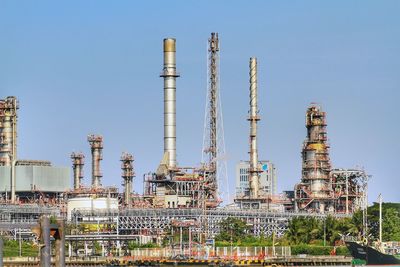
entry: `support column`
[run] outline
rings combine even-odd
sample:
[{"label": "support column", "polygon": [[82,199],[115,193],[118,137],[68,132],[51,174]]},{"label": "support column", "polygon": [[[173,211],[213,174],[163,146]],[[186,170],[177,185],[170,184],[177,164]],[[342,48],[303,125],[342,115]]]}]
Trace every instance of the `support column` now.
[{"label": "support column", "polygon": [[48,216],[42,216],[40,219],[41,232],[42,238],[41,238],[43,245],[40,249],[40,266],[43,267],[51,267],[51,258],[50,229],[50,220]]}]

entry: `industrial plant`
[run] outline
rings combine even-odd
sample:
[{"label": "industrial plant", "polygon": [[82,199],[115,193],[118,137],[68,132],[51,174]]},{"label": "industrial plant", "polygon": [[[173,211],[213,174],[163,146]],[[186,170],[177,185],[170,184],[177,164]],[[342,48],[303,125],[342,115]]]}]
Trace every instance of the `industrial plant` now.
[{"label": "industrial plant", "polygon": [[[249,159],[243,159],[243,166],[240,170],[240,185],[233,203],[223,203],[220,193],[222,169],[221,144],[223,137],[219,91],[219,35],[213,32],[208,41],[208,80],[203,160],[199,166],[179,166],[177,159],[176,142],[177,138],[176,131],[176,96],[177,92],[176,79],[180,76],[177,70],[177,47],[175,38],[163,39],[163,65],[160,76],[163,80],[164,110],[164,147],[155,161],[160,162],[156,170],[151,170],[144,178],[144,190],[142,194],[133,193],[133,180],[136,175],[134,153],[122,150],[120,160],[122,189],[105,185],[101,170],[102,154],[106,137],[98,134],[88,134],[87,139],[91,155],[86,155],[80,151],[73,151],[70,156],[72,167],[53,167],[50,161],[36,160],[22,160],[17,157],[17,121],[19,105],[17,98],[10,96],[0,101],[0,231],[4,234],[13,235],[17,229],[24,229],[27,234],[42,214],[52,215],[66,220],[74,230],[67,234],[68,255],[76,255],[79,244],[83,243],[87,255],[94,241],[101,242],[104,255],[112,249],[121,250],[130,239],[141,243],[154,242],[161,243],[172,229],[187,230],[200,244],[213,239],[219,232],[220,222],[228,217],[242,218],[249,225],[254,235],[283,235],[291,218],[301,216],[325,217],[328,213],[337,216],[348,216],[366,205],[367,182],[370,176],[363,169],[340,169],[332,167],[329,154],[326,114],[318,104],[312,104],[307,108],[305,117],[306,135],[301,154],[302,168],[298,183],[291,189],[280,194],[276,192],[277,179],[274,165],[268,161],[261,161],[258,156],[258,138],[264,138],[257,131],[258,123],[262,123],[258,103],[257,58],[251,57],[249,61],[249,110],[248,116],[249,134],[242,139],[249,139]],[[91,174],[83,174],[83,168],[91,158]],[[268,170],[268,178],[260,177]],[[234,184],[235,177],[228,179]]]}]

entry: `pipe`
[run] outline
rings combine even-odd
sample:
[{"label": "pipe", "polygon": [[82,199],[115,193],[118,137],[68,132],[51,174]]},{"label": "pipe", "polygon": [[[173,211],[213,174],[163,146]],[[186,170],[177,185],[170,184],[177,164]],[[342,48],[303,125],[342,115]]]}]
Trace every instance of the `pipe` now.
[{"label": "pipe", "polygon": [[164,60],[164,64],[162,74],[159,76],[164,78],[164,154],[167,154],[168,158],[168,168],[176,168],[176,78],[180,76],[176,71],[176,40],[172,38],[167,38],[163,40]]},{"label": "pipe", "polygon": [[258,111],[257,100],[258,100],[257,93],[257,58],[252,57],[249,64],[250,70],[250,107],[249,116],[248,120],[250,121],[250,168],[249,172],[250,192],[250,198],[257,198],[259,194],[259,173],[258,162],[257,139],[257,123],[260,119],[258,115]]},{"label": "pipe", "polygon": [[14,204],[16,203],[16,171],[15,167],[16,163],[16,160],[12,160],[11,169],[11,203]]},{"label": "pipe", "polygon": [[77,153],[73,152],[71,155],[71,157],[73,164],[73,169],[74,185],[74,189],[76,190],[80,188],[82,183],[83,176],[84,156],[82,153]]},{"label": "pipe", "polygon": [[89,135],[88,138],[88,142],[90,143],[92,156],[92,186],[93,188],[97,188],[101,186],[101,180],[102,174],[100,170],[100,162],[102,159],[103,139],[103,137],[99,135]]}]

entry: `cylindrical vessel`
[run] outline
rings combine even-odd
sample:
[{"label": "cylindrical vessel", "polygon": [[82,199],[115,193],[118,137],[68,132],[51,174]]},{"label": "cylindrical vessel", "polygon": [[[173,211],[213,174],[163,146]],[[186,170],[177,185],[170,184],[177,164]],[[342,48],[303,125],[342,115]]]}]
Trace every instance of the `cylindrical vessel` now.
[{"label": "cylindrical vessel", "polygon": [[169,167],[172,168],[176,167],[176,78],[180,76],[176,73],[176,40],[172,38],[166,38],[163,45],[164,51],[164,62],[163,71],[160,76],[164,78],[164,153],[168,153],[169,162]]},{"label": "cylindrical vessel", "polygon": [[100,162],[102,159],[103,139],[103,137],[99,135],[88,135],[88,140],[91,146],[92,158],[92,188],[96,188],[101,186],[101,179],[102,175],[100,169]]},{"label": "cylindrical vessel", "polygon": [[7,166],[12,166],[12,161],[17,159],[17,144],[16,146],[17,138],[17,109],[19,108],[17,98],[12,96],[10,96],[5,99],[0,101],[0,165]]},{"label": "cylindrical vessel", "polygon": [[250,109],[249,113],[250,129],[250,180],[250,196],[253,198],[257,198],[259,194],[259,174],[258,161],[257,138],[257,122],[259,119],[258,115],[257,92],[257,58],[252,57],[249,64],[250,70]]},{"label": "cylindrical vessel", "polygon": [[11,116],[7,115],[4,117],[2,133],[3,137],[3,146],[2,148],[4,152],[3,160],[4,164],[4,166],[11,166],[12,158],[12,142],[13,144],[12,135],[12,123]]},{"label": "cylindrical vessel", "polygon": [[121,166],[122,172],[122,177],[124,180],[124,203],[127,207],[131,202],[132,182],[134,176],[133,163],[134,160],[132,155],[128,153],[123,153],[121,157],[121,162],[122,162]]},{"label": "cylindrical vessel", "polygon": [[83,177],[83,171],[84,159],[84,155],[81,153],[73,153],[72,152],[71,157],[73,164],[73,170],[74,184],[74,188],[75,190],[79,189],[81,185],[81,181]]},{"label": "cylindrical vessel", "polygon": [[100,185],[100,174],[99,176],[100,170],[100,151],[97,149],[93,149],[92,154],[93,159],[92,162],[92,186],[95,187],[99,187]]}]

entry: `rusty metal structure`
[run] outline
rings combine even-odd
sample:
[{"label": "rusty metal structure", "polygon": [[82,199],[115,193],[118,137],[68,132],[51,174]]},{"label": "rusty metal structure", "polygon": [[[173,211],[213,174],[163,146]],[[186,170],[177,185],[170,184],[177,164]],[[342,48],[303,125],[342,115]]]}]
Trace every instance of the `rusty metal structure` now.
[{"label": "rusty metal structure", "polygon": [[84,160],[85,157],[83,153],[79,152],[73,152],[71,155],[71,157],[73,165],[73,174],[74,180],[73,178],[74,184],[74,188],[75,190],[79,189],[82,185],[82,180],[84,176],[83,172]]},{"label": "rusty metal structure", "polygon": [[17,160],[17,111],[19,108],[19,104],[16,97],[10,96],[0,100],[0,166],[11,166],[13,161]]},{"label": "rusty metal structure", "polygon": [[226,192],[229,196],[229,191],[224,189],[230,188],[228,186],[226,161],[224,160],[225,148],[223,125],[221,104],[219,80],[219,53],[220,49],[218,33],[211,33],[211,36],[208,40],[208,83],[206,103],[203,140],[202,157],[202,163],[204,164],[205,174],[204,188],[205,192],[205,198],[211,200],[218,201]]},{"label": "rusty metal structure", "polygon": [[120,161],[121,161],[122,177],[124,181],[124,203],[127,207],[131,204],[131,200],[132,186],[133,178],[135,175],[133,167],[133,163],[134,159],[132,155],[128,153],[122,153]]},{"label": "rusty metal structure", "polygon": [[330,173],[330,177],[332,186],[333,203],[334,207],[333,208],[335,213],[352,214],[358,210],[366,208],[368,206],[366,193],[367,191],[368,180],[372,177],[363,170],[359,168],[360,169],[332,169]]},{"label": "rusty metal structure", "polygon": [[323,213],[327,211],[333,211],[333,206],[332,189],[330,179],[331,164],[329,154],[329,145],[327,141],[326,122],[326,113],[316,104],[311,104],[308,108],[306,114],[306,120],[307,136],[303,144],[302,157],[302,176],[301,183],[295,186],[295,190],[296,206],[298,210],[314,210],[312,211]]},{"label": "rusty metal structure", "polygon": [[364,193],[366,189],[366,184],[369,176],[363,170],[355,169],[332,169],[329,154],[329,147],[326,128],[326,114],[318,104],[311,104],[308,108],[306,114],[306,120],[307,136],[303,144],[302,157],[302,178],[300,183],[295,186],[295,210],[322,213],[343,213],[350,214],[361,208],[364,202]]},{"label": "rusty metal structure", "polygon": [[102,160],[103,138],[103,136],[91,134],[93,135],[88,135],[88,141],[91,147],[92,161],[92,187],[95,188],[101,187],[101,179],[102,175],[100,167],[100,161]]}]

